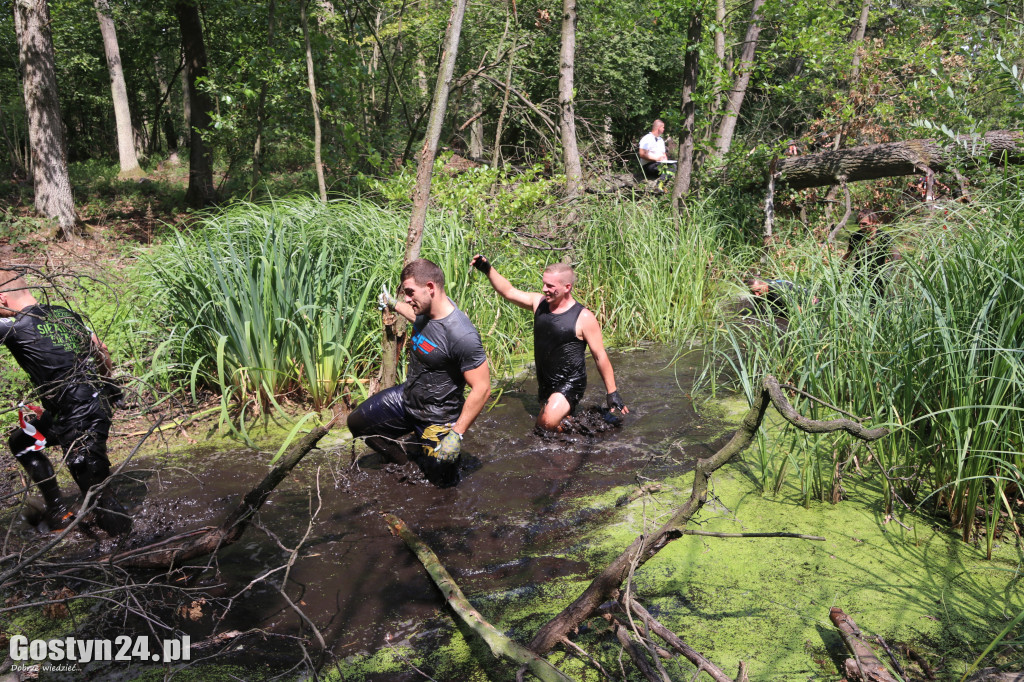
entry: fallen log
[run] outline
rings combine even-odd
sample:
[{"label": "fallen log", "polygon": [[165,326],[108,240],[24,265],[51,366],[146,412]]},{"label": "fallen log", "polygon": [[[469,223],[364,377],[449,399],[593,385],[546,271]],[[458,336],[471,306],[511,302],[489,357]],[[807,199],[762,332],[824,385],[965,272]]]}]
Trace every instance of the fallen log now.
[{"label": "fallen log", "polygon": [[897,682],[895,678],[876,656],[871,646],[862,638],[862,634],[854,621],[838,607],[831,607],[829,614],[829,618],[837,628],[846,646],[854,658],[846,660],[847,676],[867,682]]},{"label": "fallen log", "polygon": [[545,682],[571,682],[570,678],[532,651],[505,636],[486,620],[471,604],[435,554],[400,518],[392,514],[383,514],[394,535],[398,535],[421,562],[451,607],[464,623],[484,640],[496,657],[504,656],[521,665],[526,665],[534,675]]},{"label": "fallen log", "polygon": [[774,376],[767,375],[762,384],[762,388],[732,438],[712,456],[697,460],[693,485],[689,499],[673,513],[669,520],[653,533],[637,537],[632,544],[599,574],[576,600],[541,628],[530,644],[530,648],[543,655],[584,621],[591,617],[604,602],[617,598],[620,586],[631,570],[638,568],[655,555],[670,542],[683,535],[684,526],[705,504],[711,474],[748,447],[755,437],[769,405],[773,405],[786,420],[801,430],[811,433],[825,433],[843,431],[861,440],[872,441],[887,435],[890,431],[884,427],[869,429],[849,419],[841,419],[822,421],[805,418],[790,405]]},{"label": "fallen log", "polygon": [[190,534],[179,541],[169,544],[165,541],[100,558],[98,562],[110,562],[122,567],[150,569],[168,569],[194,558],[211,554],[220,548],[236,542],[243,534],[254,516],[275,489],[298,463],[306,456],[329,431],[334,422],[333,418],[327,425],[315,428],[300,440],[294,443],[278,464],[269,472],[260,483],[248,492],[240,503],[220,525],[208,529],[197,535]]},{"label": "fallen log", "polygon": [[798,189],[821,186],[839,185],[845,182],[939,172],[952,168],[957,159],[963,157],[986,158],[990,160],[1017,164],[1024,163],[1024,134],[1020,131],[1001,130],[988,132],[976,140],[968,136],[958,136],[956,144],[942,143],[932,139],[915,139],[788,157],[778,160],[774,167],[777,186]]}]

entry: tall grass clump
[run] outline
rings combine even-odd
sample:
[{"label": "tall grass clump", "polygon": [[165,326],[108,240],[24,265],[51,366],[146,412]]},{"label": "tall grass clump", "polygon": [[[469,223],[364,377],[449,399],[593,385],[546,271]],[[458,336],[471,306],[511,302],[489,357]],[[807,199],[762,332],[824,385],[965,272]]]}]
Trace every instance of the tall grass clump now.
[{"label": "tall grass clump", "polygon": [[168,244],[151,252],[144,261],[154,290],[154,303],[163,309],[170,336],[157,354],[167,359],[195,393],[197,385],[216,386],[227,399],[265,411],[283,397],[310,399],[316,408],[330,404],[373,363],[376,338],[372,334],[375,298],[387,276],[387,267],[401,250],[398,219],[367,204],[345,203],[326,205],[307,199],[291,199],[260,204],[238,203],[218,213],[210,213],[191,233],[178,232]]},{"label": "tall grass clump", "polygon": [[597,205],[586,212],[573,256],[579,263],[579,295],[604,323],[606,334],[619,341],[652,340],[682,343],[693,340],[707,327],[721,291],[720,280],[730,268],[722,242],[728,227],[717,214],[707,208],[707,203],[693,201],[677,224],[667,205],[629,202]]},{"label": "tall grass clump", "polygon": [[[801,299],[789,301],[789,326],[777,326],[768,316],[728,327],[715,339],[715,347],[749,397],[765,373],[873,423],[891,425],[893,434],[860,457],[860,464],[884,470],[881,479],[891,505],[894,494],[945,510],[966,539],[983,534],[990,550],[1001,511],[1013,515],[1012,499],[1020,500],[1024,442],[1024,361],[1021,350],[1024,326],[1024,206],[1019,195],[1007,200],[983,202],[904,223],[904,258],[889,266],[885,291],[881,297],[870,283],[871,272],[855,272],[835,255],[812,246],[786,256],[787,262],[767,266],[777,272],[799,270],[793,277],[810,289]],[[767,435],[757,463],[765,491],[778,491],[788,476],[797,475],[804,498],[839,499],[843,470],[853,461],[850,442],[781,431]],[[815,418],[836,417],[834,409],[795,394],[801,410]],[[975,523],[978,509],[983,510],[982,523]]]},{"label": "tall grass clump", "polygon": [[[312,401],[314,407],[326,407],[347,391],[361,395],[366,382],[380,364],[381,322],[375,303],[382,286],[397,291],[409,215],[359,200],[323,203],[305,196],[256,204],[240,202],[218,212],[207,214],[191,232],[177,232],[172,240],[145,256],[145,269],[168,336],[156,351],[158,370],[195,393],[200,386],[219,390],[225,401],[263,414],[283,398]],[[509,248],[472,235],[460,221],[442,214],[428,220],[422,255],[438,263],[447,274],[447,294],[470,315],[480,330],[496,375],[509,369],[529,337],[529,317],[504,312],[496,296],[479,276],[472,280],[468,264],[475,250]],[[513,272],[519,272],[523,264],[500,253],[496,258]]]},{"label": "tall grass clump", "polygon": [[[361,199],[326,203],[304,197],[258,203],[239,203],[205,215],[190,232],[176,232],[172,240],[145,256],[145,271],[154,293],[154,312],[164,324],[168,338],[157,349],[156,373],[196,394],[200,386],[220,391],[226,416],[229,403],[249,414],[279,409],[282,397],[324,408],[347,394],[363,397],[367,380],[377,373],[381,354],[381,320],[374,304],[382,286],[397,291],[408,222],[406,207],[382,207]],[[434,209],[424,231],[422,256],[438,263],[446,274],[446,292],[478,327],[495,379],[510,376],[532,361],[532,315],[503,300],[469,264],[474,253],[484,253],[519,289],[540,291],[543,266],[566,257],[579,267],[578,297],[598,315],[613,343],[643,340],[686,341],[699,331],[710,313],[715,269],[725,260],[717,236],[724,227],[698,205],[691,207],[690,217],[677,227],[666,209],[628,202],[580,207],[580,220],[550,236],[551,249],[528,248],[514,226],[489,220],[469,221],[457,212]]]}]

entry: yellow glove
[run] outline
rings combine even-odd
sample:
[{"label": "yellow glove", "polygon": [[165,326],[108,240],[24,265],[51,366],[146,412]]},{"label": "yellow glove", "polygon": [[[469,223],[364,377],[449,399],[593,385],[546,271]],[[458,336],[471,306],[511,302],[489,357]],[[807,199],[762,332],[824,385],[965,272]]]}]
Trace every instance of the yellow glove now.
[{"label": "yellow glove", "polygon": [[456,461],[460,455],[462,436],[453,430],[450,425],[431,425],[425,429],[421,437],[426,441],[423,446],[425,454],[436,459],[440,462],[449,463]]}]

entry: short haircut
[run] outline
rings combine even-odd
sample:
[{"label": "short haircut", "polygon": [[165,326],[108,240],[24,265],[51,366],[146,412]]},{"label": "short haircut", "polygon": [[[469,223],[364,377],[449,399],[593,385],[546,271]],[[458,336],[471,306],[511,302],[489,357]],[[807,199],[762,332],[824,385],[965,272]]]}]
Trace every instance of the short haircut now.
[{"label": "short haircut", "polygon": [[15,270],[0,268],[0,292],[27,292],[29,288],[20,271]]},{"label": "short haircut", "polygon": [[858,215],[858,224],[866,222],[870,225],[875,225],[880,224],[881,221],[879,215],[873,211],[863,210]]},{"label": "short haircut", "polygon": [[428,282],[434,282],[437,287],[443,291],[445,286],[445,279],[444,274],[440,267],[429,260],[420,258],[411,262],[404,267],[401,273],[400,281],[403,282],[410,278],[414,280],[417,285],[423,286]]},{"label": "short haircut", "polygon": [[546,274],[548,273],[563,276],[568,280],[568,283],[574,285],[576,281],[576,276],[573,267],[569,264],[560,262],[556,262],[548,265],[543,272]]}]

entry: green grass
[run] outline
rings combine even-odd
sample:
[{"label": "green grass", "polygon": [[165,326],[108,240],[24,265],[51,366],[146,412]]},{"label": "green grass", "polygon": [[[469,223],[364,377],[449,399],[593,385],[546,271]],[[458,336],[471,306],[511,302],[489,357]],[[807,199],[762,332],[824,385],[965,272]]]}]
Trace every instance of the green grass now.
[{"label": "green grass", "polygon": [[[239,202],[201,216],[191,232],[180,232],[143,256],[144,270],[153,294],[152,307],[167,330],[167,340],[157,348],[154,375],[196,391],[211,386],[221,393],[225,404],[250,415],[278,411],[282,398],[326,408],[348,394],[362,398],[364,380],[376,373],[380,357],[380,317],[373,303],[382,286],[396,291],[408,219],[405,209],[379,206],[363,199],[322,203],[307,196],[256,203]],[[538,291],[544,265],[567,255],[579,267],[579,298],[592,307],[605,326],[609,342],[632,345],[643,340],[691,339],[704,323],[715,288],[710,272],[722,255],[716,248],[716,232],[722,227],[700,211],[679,230],[667,210],[626,202],[609,206],[582,207],[578,224],[555,239],[556,251],[526,248],[499,226],[486,222],[471,227],[454,213],[434,211],[425,231],[422,255],[438,263],[446,274],[446,293],[471,317],[482,335],[494,377],[510,376],[529,354],[532,343],[532,316],[497,297],[486,280],[468,266],[473,253],[482,252],[519,288]]]},{"label": "green grass", "polygon": [[[871,287],[856,283],[856,274],[836,256],[811,247],[787,251],[783,261],[769,264],[767,271],[788,272],[821,300],[817,305],[790,305],[790,326],[785,332],[766,320],[751,325],[726,327],[713,344],[749,397],[761,376],[769,373],[875,424],[889,424],[894,433],[867,452],[844,437],[807,435],[782,429],[763,435],[759,473],[764,491],[775,491],[789,475],[799,478],[805,501],[830,498],[841,478],[855,463],[887,470],[887,504],[899,506],[894,496],[945,510],[965,540],[980,537],[991,547],[1000,511],[1014,515],[1010,500],[1020,497],[1024,421],[1019,400],[1024,388],[1024,365],[1019,342],[1024,335],[1024,205],[1019,195],[999,199],[991,198],[904,222],[904,258],[892,267],[886,296],[879,300]],[[797,396],[798,409],[815,418],[834,418],[836,412]],[[985,510],[981,524],[975,524],[975,509]]]}]

